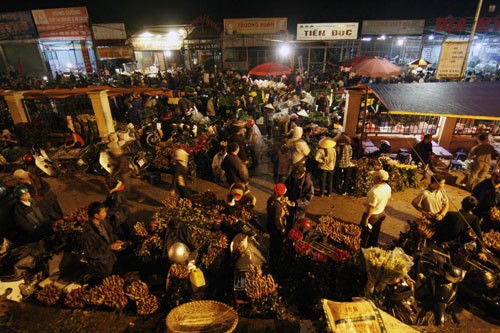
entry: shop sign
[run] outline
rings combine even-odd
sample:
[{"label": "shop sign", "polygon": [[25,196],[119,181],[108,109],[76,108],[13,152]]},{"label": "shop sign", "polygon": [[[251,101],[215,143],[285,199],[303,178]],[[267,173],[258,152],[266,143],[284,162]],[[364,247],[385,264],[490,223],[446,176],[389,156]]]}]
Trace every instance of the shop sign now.
[{"label": "shop sign", "polygon": [[444,41],[442,47],[441,52],[436,74],[436,79],[445,78],[459,78],[463,76],[463,67],[467,53],[468,41]]},{"label": "shop sign", "polygon": [[364,20],[362,24],[362,34],[365,35],[417,35],[423,33],[425,24],[425,20]]},{"label": "shop sign", "polygon": [[246,19],[224,19],[224,29],[225,35],[248,35],[267,34],[271,34],[282,33],[287,31],[287,18],[250,18]]},{"label": "shop sign", "polygon": [[87,45],[85,41],[81,41],[80,43],[81,43],[82,56],[84,61],[85,69],[88,74],[91,73],[92,73],[92,65],[91,63],[89,50]]},{"label": "shop sign", "polygon": [[182,40],[179,38],[157,37],[135,37],[131,40],[135,51],[153,51],[174,50],[179,50],[182,46]]},{"label": "shop sign", "polygon": [[125,23],[107,23],[105,24],[92,24],[92,28],[95,40],[124,40],[128,37],[126,36]]},{"label": "shop sign", "polygon": [[297,25],[297,40],[306,41],[329,40],[352,40],[357,39],[358,31],[358,23],[318,23],[320,24],[312,23],[301,23]]},{"label": "shop sign", "polygon": [[[463,17],[439,17],[436,21],[435,32],[459,33],[465,33],[467,29],[467,18]],[[500,32],[500,14],[495,17],[485,17],[479,18],[477,24],[476,28],[476,32],[485,33],[489,32],[498,33]]]},{"label": "shop sign", "polygon": [[130,47],[126,46],[119,46],[115,47],[98,47],[97,50],[98,55],[99,59],[132,59],[133,57],[132,49]]},{"label": "shop sign", "polygon": [[33,10],[32,13],[39,35],[40,39],[61,40],[87,40],[91,39],[91,34],[88,22],[88,13],[86,7],[77,7],[73,8],[61,8],[53,9]]},{"label": "shop sign", "polygon": [[25,12],[20,12],[0,13],[0,40],[8,40],[31,39],[36,39],[37,37],[36,31],[31,15],[30,11],[23,11]]},{"label": "shop sign", "polygon": [[220,49],[220,45],[219,45],[216,43],[204,43],[202,44],[191,44],[187,46],[189,50],[215,50]]}]

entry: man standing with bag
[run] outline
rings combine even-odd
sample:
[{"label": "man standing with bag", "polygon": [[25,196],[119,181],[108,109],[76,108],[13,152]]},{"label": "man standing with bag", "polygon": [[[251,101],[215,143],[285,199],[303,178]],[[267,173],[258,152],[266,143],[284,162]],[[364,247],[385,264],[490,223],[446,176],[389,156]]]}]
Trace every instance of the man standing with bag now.
[{"label": "man standing with bag", "polygon": [[387,182],[389,178],[389,174],[384,170],[373,171],[372,174],[374,184],[367,194],[367,200],[366,209],[364,213],[360,224],[363,229],[362,242],[362,247],[373,247],[377,246],[382,223],[385,219],[385,215],[384,211],[389,199],[391,198],[391,189]]}]

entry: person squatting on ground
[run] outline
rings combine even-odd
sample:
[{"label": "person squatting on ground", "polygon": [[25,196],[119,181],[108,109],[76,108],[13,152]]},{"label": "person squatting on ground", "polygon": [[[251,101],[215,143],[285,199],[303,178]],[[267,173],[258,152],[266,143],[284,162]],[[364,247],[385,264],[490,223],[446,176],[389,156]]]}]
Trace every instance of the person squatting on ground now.
[{"label": "person squatting on ground", "polygon": [[112,274],[114,270],[117,259],[115,252],[122,250],[123,242],[113,233],[112,228],[106,219],[107,215],[106,207],[101,202],[92,202],[88,208],[89,222],[85,224],[82,236],[83,251],[88,264],[89,273],[91,278],[100,280]]},{"label": "person squatting on ground", "polygon": [[46,216],[53,216],[57,219],[62,218],[63,214],[59,203],[57,197],[53,191],[52,191],[50,186],[45,180],[38,176],[22,169],[18,169],[13,174],[13,176],[20,185],[24,185],[28,187],[32,198],[34,199],[42,211]]},{"label": "person squatting on ground", "polygon": [[372,176],[374,184],[372,188],[368,191],[367,196],[366,208],[363,214],[360,225],[363,229],[362,244],[363,247],[376,247],[377,245],[382,223],[386,217],[384,212],[388,202],[391,197],[391,187],[386,183],[389,179],[389,174],[384,170],[372,171]]},{"label": "person squatting on ground", "polygon": [[296,227],[296,223],[300,218],[305,217],[306,211],[314,196],[314,186],[310,174],[306,171],[306,167],[300,164],[295,166],[290,175],[285,182],[290,201],[296,205],[289,208],[290,214],[288,218],[286,229],[287,232]]},{"label": "person squatting on ground", "polygon": [[319,196],[321,197],[324,195],[330,196],[333,190],[333,179],[334,171],[336,160],[336,153],[335,149],[336,143],[332,138],[325,137],[319,141],[319,148],[315,156],[315,159],[318,164],[318,168],[321,172],[320,177],[320,191]]},{"label": "person squatting on ground", "polygon": [[449,207],[449,200],[444,189],[445,183],[444,179],[439,180],[436,176],[431,178],[431,184],[426,189],[422,190],[412,202],[413,207],[423,215],[426,218],[430,221],[435,223],[442,220],[448,211]]}]

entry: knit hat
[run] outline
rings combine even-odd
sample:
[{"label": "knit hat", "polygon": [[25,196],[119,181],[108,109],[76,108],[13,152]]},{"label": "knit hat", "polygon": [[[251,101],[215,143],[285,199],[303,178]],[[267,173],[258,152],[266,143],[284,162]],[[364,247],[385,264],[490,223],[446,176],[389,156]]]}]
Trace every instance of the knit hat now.
[{"label": "knit hat", "polygon": [[246,189],[244,184],[239,183],[235,183],[231,186],[230,191],[230,193],[233,197],[237,201],[241,199],[241,198],[244,194]]},{"label": "knit hat", "polygon": [[287,189],[285,185],[281,183],[279,183],[274,186],[274,195],[277,196],[282,196],[286,193]]}]

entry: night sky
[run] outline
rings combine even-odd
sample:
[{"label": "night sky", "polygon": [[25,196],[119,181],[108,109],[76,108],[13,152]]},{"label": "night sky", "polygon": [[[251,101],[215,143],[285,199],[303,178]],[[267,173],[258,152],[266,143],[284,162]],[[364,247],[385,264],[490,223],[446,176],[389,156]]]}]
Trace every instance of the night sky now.
[{"label": "night sky", "polygon": [[[216,22],[220,24],[223,18],[264,17],[288,17],[288,27],[292,33],[295,29],[296,23],[320,23],[360,21],[364,19],[425,19],[451,15],[456,17],[463,16],[474,16],[477,4],[476,0],[352,0],[338,1],[326,0],[284,1],[254,0],[248,1],[180,0],[176,1],[160,0],[89,0],[85,1],[73,0],[2,0],[0,11],[11,11],[50,8],[87,6],[92,22],[99,23],[125,22],[128,29],[138,29],[146,25],[167,24],[183,24],[188,23],[201,14],[207,14]],[[500,9],[500,0],[484,0],[483,7],[483,12],[487,11],[488,5],[497,3],[497,14]]]}]

